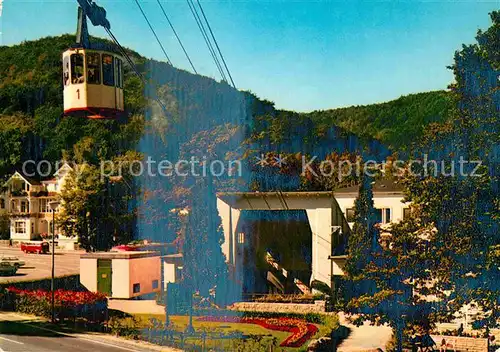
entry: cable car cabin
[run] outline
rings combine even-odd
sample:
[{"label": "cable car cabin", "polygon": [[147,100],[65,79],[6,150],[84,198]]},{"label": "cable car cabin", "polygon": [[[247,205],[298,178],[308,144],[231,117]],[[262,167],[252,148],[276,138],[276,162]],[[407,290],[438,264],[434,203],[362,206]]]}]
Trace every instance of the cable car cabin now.
[{"label": "cable car cabin", "polygon": [[78,48],[71,48],[63,53],[63,73],[64,95],[64,114],[71,116],[79,116],[96,119],[111,118],[117,118],[123,113],[124,109],[123,82],[123,61],[121,57],[115,53],[107,51]]}]

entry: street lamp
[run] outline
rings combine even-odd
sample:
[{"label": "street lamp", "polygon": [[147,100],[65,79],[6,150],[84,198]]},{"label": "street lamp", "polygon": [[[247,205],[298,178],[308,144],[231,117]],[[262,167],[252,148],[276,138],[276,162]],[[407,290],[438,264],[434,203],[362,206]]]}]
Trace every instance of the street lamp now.
[{"label": "street lamp", "polygon": [[54,287],[55,265],[55,212],[58,207],[61,203],[58,201],[51,201],[50,203],[49,201],[49,206],[52,211],[53,216],[52,227],[52,252],[51,250],[52,258],[51,283],[51,320],[53,324],[55,321],[55,310],[54,306],[55,301],[54,294]]}]

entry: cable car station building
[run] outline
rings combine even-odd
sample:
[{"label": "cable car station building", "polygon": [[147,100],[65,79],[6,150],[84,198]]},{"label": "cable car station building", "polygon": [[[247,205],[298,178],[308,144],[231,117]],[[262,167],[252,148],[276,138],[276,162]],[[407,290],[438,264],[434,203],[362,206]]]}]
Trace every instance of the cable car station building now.
[{"label": "cable car station building", "polygon": [[[355,200],[358,196],[359,186],[354,186],[341,189],[334,192],[226,192],[217,194],[217,207],[221,218],[224,235],[222,250],[230,267],[238,274],[246,269],[238,258],[241,252],[238,248],[249,234],[239,233],[239,224],[242,210],[274,211],[279,210],[305,210],[312,237],[311,274],[310,282],[317,280],[327,284],[334,290],[336,277],[344,275],[343,268],[345,264],[347,243],[353,225],[354,207]],[[378,216],[378,220],[382,225],[401,220],[409,214],[408,204],[403,203],[403,195],[401,187],[391,181],[378,181],[373,186],[374,203]],[[275,235],[282,236],[282,240],[286,241],[286,233]]]}]

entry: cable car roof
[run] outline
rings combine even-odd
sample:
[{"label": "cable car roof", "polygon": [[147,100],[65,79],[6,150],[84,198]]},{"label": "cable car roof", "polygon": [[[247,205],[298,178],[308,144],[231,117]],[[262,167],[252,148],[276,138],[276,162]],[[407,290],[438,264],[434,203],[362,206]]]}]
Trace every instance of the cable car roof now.
[{"label": "cable car roof", "polygon": [[96,51],[101,51],[110,53],[116,56],[122,57],[123,56],[117,46],[110,43],[96,42],[92,42],[87,46],[85,47],[79,44],[75,44],[71,46],[68,50],[75,50]]}]

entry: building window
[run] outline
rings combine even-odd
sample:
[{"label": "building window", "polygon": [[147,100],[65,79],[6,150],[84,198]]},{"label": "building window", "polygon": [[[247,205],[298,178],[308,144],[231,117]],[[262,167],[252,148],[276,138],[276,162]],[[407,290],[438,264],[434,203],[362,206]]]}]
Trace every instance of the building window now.
[{"label": "building window", "polygon": [[30,184],[26,184],[26,191],[28,191],[29,193],[30,189]]},{"label": "building window", "polygon": [[391,210],[390,208],[386,208],[385,210],[385,214],[384,223],[390,223],[392,220]]},{"label": "building window", "polygon": [[78,84],[83,83],[85,82],[84,71],[84,59],[82,54],[72,54],[71,57],[71,70],[72,84]]},{"label": "building window", "polygon": [[242,244],[245,243],[245,234],[243,233],[238,233],[238,237],[237,242],[238,244]]},{"label": "building window", "polygon": [[153,280],[152,283],[152,289],[158,289],[159,285],[159,284],[158,280]]},{"label": "building window", "polygon": [[101,77],[100,66],[100,54],[98,53],[90,53],[86,55],[87,71],[87,80],[89,84],[100,84]]},{"label": "building window", "polygon": [[40,199],[39,204],[39,212],[41,213],[45,213],[46,211],[47,203],[47,199]]},{"label": "building window", "polygon": [[29,210],[28,204],[25,200],[21,201],[21,208],[20,212],[22,213],[26,213],[30,211]]},{"label": "building window", "polygon": [[40,198],[39,208],[39,212],[44,213],[50,213],[51,211],[49,204],[52,200],[50,199],[42,198],[41,200]]},{"label": "building window", "polygon": [[403,208],[403,220],[406,220],[410,218],[411,216],[411,210],[408,206],[407,208]]},{"label": "building window", "polygon": [[347,209],[346,210],[346,218],[347,222],[355,222],[355,209],[353,208],[349,208]]},{"label": "building window", "polygon": [[5,209],[5,201],[2,197],[0,200],[0,209]]},{"label": "building window", "polygon": [[104,54],[103,56],[102,54],[102,60],[103,80],[103,84],[109,86],[113,86],[115,85],[114,72],[114,63],[113,56]]},{"label": "building window", "polygon": [[376,222],[378,223],[387,224],[385,223],[390,223],[392,219],[392,213],[390,208],[377,208],[375,209],[376,217]]},{"label": "building window", "polygon": [[118,58],[116,58],[116,73],[117,71],[116,80],[116,86],[119,88],[123,88],[123,75],[122,60],[121,60]]},{"label": "building window", "polygon": [[139,283],[135,283],[134,285],[133,283],[133,293],[140,293],[140,285]]},{"label": "building window", "polygon": [[20,234],[25,234],[26,232],[26,223],[23,221],[16,221],[15,224],[15,233]]},{"label": "building window", "polygon": [[69,85],[69,76],[70,72],[69,67],[69,57],[65,56],[63,60],[63,82],[65,86]]}]

